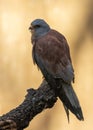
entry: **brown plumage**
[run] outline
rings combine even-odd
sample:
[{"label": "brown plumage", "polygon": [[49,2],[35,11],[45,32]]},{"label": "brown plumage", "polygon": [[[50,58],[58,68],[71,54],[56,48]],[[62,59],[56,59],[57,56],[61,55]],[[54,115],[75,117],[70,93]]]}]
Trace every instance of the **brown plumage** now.
[{"label": "brown plumage", "polygon": [[31,24],[30,29],[32,33],[32,38],[31,38],[33,46],[33,50],[32,52],[34,64],[35,62],[40,69],[47,82],[49,83],[52,88],[54,88],[57,95],[61,100],[62,101],[67,114],[68,119],[69,121],[69,109],[74,115],[75,113],[76,117],[80,120],[84,120],[81,108],[77,97],[72,87],[71,82],[73,81],[74,83],[74,72],[70,55],[69,47],[65,38],[63,35],[55,30],[51,29],[50,27],[44,20],[40,19],[35,19]]}]

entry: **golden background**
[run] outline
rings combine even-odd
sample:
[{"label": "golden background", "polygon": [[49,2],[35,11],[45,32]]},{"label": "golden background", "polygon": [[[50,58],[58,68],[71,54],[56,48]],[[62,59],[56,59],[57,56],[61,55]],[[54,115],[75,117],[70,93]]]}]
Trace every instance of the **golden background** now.
[{"label": "golden background", "polygon": [[70,47],[73,64],[75,71],[75,83],[73,86],[78,96],[83,110],[85,121],[83,122],[78,121],[74,115],[70,113],[70,123],[68,124],[67,118],[61,102],[58,100],[54,107],[52,109],[48,109],[44,111],[35,117],[31,122],[29,126],[26,130],[67,130],[89,130],[93,129],[93,0],[0,0],[0,115],[5,113],[19,105],[23,101],[26,94],[26,90],[31,87],[36,88],[38,87],[42,80],[42,74],[38,71],[36,66],[34,66],[32,61],[31,52],[32,46],[30,42],[30,37],[31,35],[28,29],[29,25],[30,25],[31,21],[37,18],[43,18],[48,22],[51,27],[59,31],[64,34],[68,41]]}]

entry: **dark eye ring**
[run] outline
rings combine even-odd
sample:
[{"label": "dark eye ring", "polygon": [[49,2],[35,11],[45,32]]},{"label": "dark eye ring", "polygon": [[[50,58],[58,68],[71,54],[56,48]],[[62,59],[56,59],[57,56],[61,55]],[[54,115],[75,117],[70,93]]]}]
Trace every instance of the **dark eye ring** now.
[{"label": "dark eye ring", "polygon": [[40,27],[40,25],[36,25],[33,27],[38,28]]}]

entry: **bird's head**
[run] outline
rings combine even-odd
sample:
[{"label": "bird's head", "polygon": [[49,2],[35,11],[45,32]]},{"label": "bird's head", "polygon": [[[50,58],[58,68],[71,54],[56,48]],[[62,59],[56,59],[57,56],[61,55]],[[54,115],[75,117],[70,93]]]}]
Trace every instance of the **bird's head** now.
[{"label": "bird's head", "polygon": [[31,31],[32,35],[34,38],[38,38],[45,35],[45,33],[46,35],[48,31],[49,33],[50,28],[48,24],[42,19],[34,19],[36,20],[32,21],[30,26],[29,29]]}]

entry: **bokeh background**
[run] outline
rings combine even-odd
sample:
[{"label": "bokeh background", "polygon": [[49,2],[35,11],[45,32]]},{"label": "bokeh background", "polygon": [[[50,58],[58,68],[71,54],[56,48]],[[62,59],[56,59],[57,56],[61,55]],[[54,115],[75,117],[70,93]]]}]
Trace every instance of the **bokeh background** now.
[{"label": "bokeh background", "polygon": [[42,18],[46,20],[52,28],[54,28],[64,34],[68,41],[71,50],[71,54],[75,71],[75,83],[73,86],[79,98],[84,114],[85,122],[79,122],[70,112],[70,123],[68,124],[67,118],[61,102],[58,100],[54,107],[51,109],[46,110],[35,117],[26,130],[55,130],[89,130],[93,129],[93,0],[35,0],[0,0],[0,115],[4,114],[17,106],[23,101],[26,94],[26,90],[30,88],[30,87],[37,88],[42,81],[42,77],[41,73],[37,69],[37,67],[33,65],[31,54],[32,46],[30,42],[30,38],[31,34],[28,30],[29,24],[30,26],[31,21],[37,18]]}]

